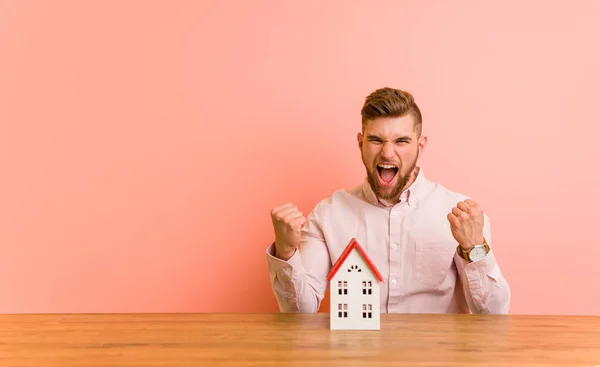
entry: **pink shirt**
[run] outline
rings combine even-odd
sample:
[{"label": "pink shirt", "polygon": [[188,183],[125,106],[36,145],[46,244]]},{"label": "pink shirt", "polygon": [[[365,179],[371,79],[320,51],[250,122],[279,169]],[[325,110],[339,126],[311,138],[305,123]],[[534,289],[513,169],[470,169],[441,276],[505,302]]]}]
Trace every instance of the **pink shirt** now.
[{"label": "pink shirt", "polygon": [[494,257],[491,238],[490,218],[485,214],[484,235],[491,249],[485,258],[476,262],[470,262],[460,257],[456,252],[457,243],[451,233],[447,215],[458,202],[469,197],[451,191],[439,184],[427,180],[421,168],[417,179],[402,195],[399,203],[395,205],[385,205],[376,198],[367,181],[350,190],[339,190],[317,204],[308,216],[302,232],[302,244],[287,262],[274,257],[274,244],[268,247],[266,253],[272,288],[281,312],[317,312],[328,286],[326,275],[352,238],[356,238],[382,275],[380,307],[382,313],[487,313],[508,314],[510,299],[510,289]]}]

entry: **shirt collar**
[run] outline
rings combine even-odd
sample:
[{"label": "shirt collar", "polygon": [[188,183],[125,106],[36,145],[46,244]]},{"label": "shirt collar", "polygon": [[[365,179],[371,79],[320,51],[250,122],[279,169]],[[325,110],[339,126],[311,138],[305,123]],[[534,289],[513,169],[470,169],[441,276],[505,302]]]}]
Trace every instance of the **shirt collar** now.
[{"label": "shirt collar", "polygon": [[[418,167],[418,172],[415,181],[406,189],[400,194],[400,202],[407,202],[408,206],[414,204],[419,198],[423,196],[429,185],[429,181],[425,176],[421,167]],[[395,205],[394,203],[388,203],[378,198],[377,198],[370,185],[366,177],[362,185],[362,189],[364,196],[368,202],[376,206],[389,207]]]}]

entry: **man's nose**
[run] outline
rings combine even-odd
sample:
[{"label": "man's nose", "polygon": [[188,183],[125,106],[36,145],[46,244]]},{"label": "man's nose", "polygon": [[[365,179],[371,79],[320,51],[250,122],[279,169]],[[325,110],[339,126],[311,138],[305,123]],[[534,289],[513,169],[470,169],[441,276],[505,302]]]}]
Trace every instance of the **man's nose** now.
[{"label": "man's nose", "polygon": [[395,147],[393,143],[394,142],[384,142],[382,149],[382,157],[387,158],[392,158],[395,154]]}]

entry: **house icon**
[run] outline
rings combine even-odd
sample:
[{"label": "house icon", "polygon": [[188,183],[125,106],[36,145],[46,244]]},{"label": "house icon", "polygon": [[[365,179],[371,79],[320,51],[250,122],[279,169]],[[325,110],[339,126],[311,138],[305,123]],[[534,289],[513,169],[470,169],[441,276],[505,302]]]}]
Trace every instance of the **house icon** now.
[{"label": "house icon", "polygon": [[383,282],[383,277],[354,237],[352,238],[329,272],[327,279],[330,283],[330,330],[380,330],[380,282]]}]

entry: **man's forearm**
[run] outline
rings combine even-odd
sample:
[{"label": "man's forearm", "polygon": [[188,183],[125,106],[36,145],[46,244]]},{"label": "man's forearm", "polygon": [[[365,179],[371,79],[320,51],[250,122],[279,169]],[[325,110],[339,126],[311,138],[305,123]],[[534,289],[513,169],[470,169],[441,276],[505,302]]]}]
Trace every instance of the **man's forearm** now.
[{"label": "man's forearm", "polygon": [[317,312],[320,305],[320,300],[317,298],[315,290],[309,285],[307,281],[299,279],[290,280],[284,275],[282,276],[277,274],[272,277],[272,288],[281,312],[297,312],[312,313]]},{"label": "man's forearm", "polygon": [[[326,285],[311,277],[306,272],[300,254],[297,250],[290,255],[285,253],[279,256],[273,246],[267,250],[267,260],[269,267],[271,286],[281,312],[317,312],[323,297],[324,289]],[[289,256],[287,260],[282,259],[286,256]]]},{"label": "man's forearm", "polygon": [[510,288],[506,280],[502,274],[492,252],[490,252],[485,259],[474,263],[468,263],[461,258],[457,258],[457,267],[462,280],[464,293],[472,313],[487,314],[508,314],[510,305]]}]

